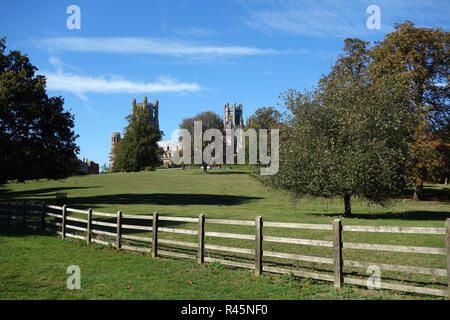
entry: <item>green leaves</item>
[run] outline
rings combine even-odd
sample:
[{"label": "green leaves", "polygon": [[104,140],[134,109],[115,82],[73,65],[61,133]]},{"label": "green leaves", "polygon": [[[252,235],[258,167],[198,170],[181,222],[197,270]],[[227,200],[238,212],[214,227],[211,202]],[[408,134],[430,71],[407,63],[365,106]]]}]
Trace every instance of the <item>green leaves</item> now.
[{"label": "green leaves", "polygon": [[48,97],[45,90],[45,77],[35,74],[37,68],[31,64],[27,56],[15,50],[5,55],[5,38],[0,40],[0,182],[10,179],[17,179],[21,180],[46,178],[57,179],[64,178],[72,174],[77,170],[76,155],[79,149],[74,140],[78,137],[73,131],[74,123],[74,116],[63,109],[64,100],[60,97]]},{"label": "green leaves", "polygon": [[356,39],[347,39],[344,53],[333,67],[331,72],[320,80],[318,88],[314,92],[299,93],[291,89],[282,96],[288,110],[292,113],[287,134],[280,147],[280,169],[277,175],[269,177],[258,177],[267,185],[287,190],[297,195],[304,194],[319,196],[358,196],[369,200],[381,202],[402,191],[407,185],[406,177],[403,169],[407,160],[412,127],[399,125],[409,123],[411,116],[407,99],[401,99],[404,88],[397,84],[392,77],[386,77],[374,86],[368,72],[368,65],[371,60],[368,52],[367,43]]},{"label": "green leaves", "polygon": [[114,152],[114,171],[140,171],[147,167],[153,167],[159,165],[161,160],[162,150],[158,147],[157,142],[162,138],[162,132],[157,130],[151,123],[151,117],[147,109],[138,108],[136,117],[127,117],[129,121],[124,137],[117,146]]}]

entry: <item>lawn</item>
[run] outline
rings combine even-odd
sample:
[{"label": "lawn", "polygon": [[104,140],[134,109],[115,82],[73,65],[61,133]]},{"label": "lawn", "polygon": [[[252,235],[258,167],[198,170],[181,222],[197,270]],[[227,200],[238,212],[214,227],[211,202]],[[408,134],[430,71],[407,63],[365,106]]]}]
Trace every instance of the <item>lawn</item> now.
[{"label": "lawn", "polygon": [[[2,287],[8,282],[9,291],[1,290],[0,298],[120,298],[169,299],[265,299],[402,298],[436,298],[401,293],[360,289],[345,285],[344,289],[336,291],[330,283],[265,274],[262,278],[253,277],[250,271],[236,270],[215,265],[198,267],[194,262],[171,259],[152,259],[141,255],[89,247],[72,240],[60,241],[53,236],[17,234],[9,229],[2,228],[1,241],[8,244],[1,246]],[[266,221],[309,223],[330,223],[336,218],[341,218],[344,224],[364,225],[444,227],[444,220],[450,216],[450,191],[438,185],[425,188],[425,201],[412,201],[406,197],[394,200],[386,207],[354,199],[352,203],[353,217],[342,217],[343,203],[342,199],[303,198],[294,202],[287,194],[266,189],[248,176],[244,170],[212,171],[206,175],[197,170],[182,170],[115,174],[75,177],[58,181],[29,181],[25,184],[8,183],[0,197],[6,200],[26,200],[55,202],[55,192],[67,192],[68,206],[82,209],[93,208],[98,211],[114,213],[119,210],[129,214],[150,214],[157,210],[162,215],[196,217],[202,212],[208,218],[251,220],[260,215]],[[438,268],[446,268],[445,256],[344,249],[344,259]],[[421,246],[445,247],[444,237],[437,235],[422,235],[344,232],[344,241]],[[65,271],[57,270],[41,260],[50,255],[56,261],[61,261],[60,268],[66,268],[72,257],[92,272],[92,278],[86,279],[82,291],[69,291],[64,287]],[[446,289],[446,277],[382,271],[382,281],[400,280],[404,284]],[[328,248],[264,242],[264,250],[329,257],[332,251]],[[265,228],[264,235],[324,240],[332,240],[332,234],[327,231]],[[331,266],[302,262],[283,262],[274,258],[263,258],[266,264],[284,264],[289,267],[300,267],[314,271],[331,272]],[[252,241],[206,237],[206,243],[252,248]],[[207,231],[254,233],[253,227],[221,225],[207,225]],[[251,256],[222,254],[207,249],[207,255],[249,262],[253,261]],[[195,236],[161,233],[162,238],[196,242]],[[346,276],[367,277],[366,269],[345,267]],[[196,228],[196,224],[164,222],[167,225],[190,229]],[[149,271],[161,278],[155,282],[142,280],[150,278]],[[98,288],[102,283],[119,289]],[[190,278],[197,279],[197,285],[180,285],[195,281]],[[186,252],[190,250],[175,247],[171,249]],[[40,288],[38,296],[31,294]],[[129,284],[135,291],[126,288]]]},{"label": "lawn", "polygon": [[[341,290],[336,290],[328,283],[304,278],[300,279],[287,275],[282,276],[265,274],[261,277],[255,277],[252,272],[247,270],[226,268],[218,264],[207,264],[199,266],[193,261],[159,258],[153,259],[146,255],[122,251],[96,245],[88,245],[77,240],[67,239],[63,241],[54,236],[31,233],[23,233],[21,229],[0,227],[0,299],[182,299],[186,300],[197,299],[343,299],[419,299],[430,297],[413,295],[406,296],[392,291],[375,292],[354,287],[346,287]],[[70,275],[65,272],[70,265],[79,265],[81,273],[81,290],[69,290],[66,286],[67,279]]]}]

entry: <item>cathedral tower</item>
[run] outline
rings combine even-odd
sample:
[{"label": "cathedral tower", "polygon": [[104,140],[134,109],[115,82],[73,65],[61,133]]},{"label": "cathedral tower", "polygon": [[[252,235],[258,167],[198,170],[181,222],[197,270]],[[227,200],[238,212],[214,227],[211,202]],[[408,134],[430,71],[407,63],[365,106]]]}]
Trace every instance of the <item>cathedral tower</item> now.
[{"label": "cathedral tower", "polygon": [[[148,103],[146,95],[143,99],[143,102],[137,103],[135,98],[132,99],[132,119],[136,116],[138,110],[145,108],[148,112],[150,116],[149,123],[153,125],[159,131],[159,122],[158,118],[159,110],[159,101],[155,99],[154,103]],[[119,142],[120,142],[122,138],[120,132],[111,132],[111,142],[110,165],[110,169],[112,169],[114,165],[113,155],[114,149]],[[126,133],[126,130],[124,130],[123,137]]]},{"label": "cathedral tower", "polygon": [[121,136],[120,132],[112,132],[111,135],[111,144],[110,161],[110,166],[109,164],[110,169],[112,169],[114,165],[113,153],[116,146],[120,141],[121,140]]},{"label": "cathedral tower", "polygon": [[150,103],[147,101],[147,97],[145,96],[142,103],[136,103],[136,99],[132,99],[132,114],[133,118],[135,116],[138,109],[142,109],[145,108],[147,109],[151,119],[150,120],[150,124],[152,124],[158,131],[159,129],[159,122],[158,118],[159,108],[159,101],[155,99],[154,103]]},{"label": "cathedral tower", "polygon": [[237,107],[235,102],[230,108],[229,102],[224,105],[224,114],[223,121],[225,130],[226,129],[243,129],[243,107],[240,103]]}]

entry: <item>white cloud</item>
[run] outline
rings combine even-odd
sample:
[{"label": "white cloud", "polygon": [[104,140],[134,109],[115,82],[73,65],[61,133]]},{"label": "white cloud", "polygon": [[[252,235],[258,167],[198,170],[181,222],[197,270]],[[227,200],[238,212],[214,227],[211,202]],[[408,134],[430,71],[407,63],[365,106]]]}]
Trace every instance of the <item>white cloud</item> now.
[{"label": "white cloud", "polygon": [[[402,22],[406,20],[414,21],[418,26],[431,27],[448,27],[448,11],[450,6],[447,0],[424,1],[412,0],[378,0],[374,2],[370,0],[329,1],[305,0],[300,1],[296,0],[237,0],[245,9],[241,18],[243,22],[254,29],[267,34],[280,33],[309,36],[319,38],[369,37],[373,36],[377,37],[388,32],[392,32],[394,22]],[[381,30],[369,30],[366,26],[366,22],[369,15],[366,11],[367,7],[373,4],[378,5],[381,10]]]},{"label": "white cloud", "polygon": [[341,37],[345,37],[360,34],[365,31],[365,9],[363,5],[355,6],[354,3],[337,1],[321,1],[323,2],[309,0],[301,1],[284,0],[282,1],[275,1],[263,7],[254,5],[261,1],[244,1],[249,11],[248,16],[242,17],[243,21],[251,27],[265,33],[280,32],[288,34],[306,35],[313,37],[325,38],[334,36]]},{"label": "white cloud", "polygon": [[53,51],[97,52],[100,53],[120,53],[125,54],[129,53],[142,54],[151,54],[167,56],[203,56],[210,57],[215,56],[219,57],[240,56],[270,55],[284,53],[273,49],[262,49],[254,47],[240,46],[212,46],[198,45],[179,40],[162,39],[143,37],[111,37],[107,38],[95,37],[90,38],[76,37],[62,37],[58,38],[31,39],[37,45],[44,46]]},{"label": "white cloud", "polygon": [[192,92],[196,92],[202,89],[197,83],[185,83],[179,82],[175,79],[165,76],[158,78],[156,82],[139,82],[127,80],[117,76],[102,77],[85,76],[62,72],[43,72],[47,79],[47,89],[74,93],[84,100],[86,93],[102,93],[106,94],[115,93],[150,93],[173,92],[181,93]]},{"label": "white cloud", "polygon": [[203,37],[210,36],[218,34],[218,32],[214,30],[202,28],[192,27],[194,28],[174,28],[173,31],[175,33],[182,36],[201,36]]}]

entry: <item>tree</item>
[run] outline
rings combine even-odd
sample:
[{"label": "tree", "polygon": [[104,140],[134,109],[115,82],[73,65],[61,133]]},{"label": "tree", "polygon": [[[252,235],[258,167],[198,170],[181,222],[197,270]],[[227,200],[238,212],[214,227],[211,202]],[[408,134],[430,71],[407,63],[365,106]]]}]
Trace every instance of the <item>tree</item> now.
[{"label": "tree", "polygon": [[402,124],[410,121],[410,112],[403,96],[404,88],[389,77],[385,77],[385,82],[380,82],[375,86],[368,75],[367,69],[369,61],[367,43],[357,39],[346,39],[344,53],[333,67],[331,72],[320,80],[318,88],[312,92],[300,93],[294,90],[287,91],[282,97],[287,108],[292,114],[289,124],[288,136],[280,137],[283,142],[280,146],[280,168],[277,175],[257,177],[265,184],[277,188],[287,190],[296,195],[306,194],[325,197],[338,196],[343,198],[346,216],[351,214],[351,198],[356,196],[381,203],[391,196],[401,192],[407,187],[407,180],[403,170],[409,151],[411,132],[410,127]]},{"label": "tree", "polygon": [[246,123],[246,128],[261,129],[270,129],[276,126],[281,123],[283,118],[283,114],[281,113],[273,107],[263,107],[257,109],[252,116],[250,116],[247,125]]},{"label": "tree", "polygon": [[157,143],[162,138],[162,132],[158,130],[150,123],[151,117],[147,109],[138,109],[135,116],[130,115],[125,118],[129,121],[129,123],[123,138],[118,144],[113,152],[114,166],[113,171],[117,172],[120,171],[139,171],[149,167],[153,167],[160,164],[162,152]]},{"label": "tree", "polygon": [[75,142],[77,137],[73,130],[75,117],[63,109],[64,100],[60,97],[48,97],[46,91],[46,77],[34,74],[38,69],[31,64],[27,55],[17,51],[6,52],[6,38],[1,38],[0,43],[0,184],[10,179],[16,179],[20,181],[43,178],[58,179],[68,177],[77,171],[78,167],[75,155],[80,151]]},{"label": "tree", "polygon": [[[180,129],[184,129],[188,130],[192,138],[191,145],[191,150],[193,150],[194,142],[194,121],[202,121],[202,133],[209,129],[217,129],[223,132],[223,122],[220,116],[214,112],[210,111],[206,111],[197,114],[197,115],[191,118],[184,118],[179,125]],[[209,141],[203,141],[203,135],[202,137],[202,153],[208,145],[215,140]],[[203,167],[203,172],[207,174],[207,166],[208,164],[203,161],[202,165]],[[192,158],[191,163],[193,163],[193,159],[194,155],[192,153]]]},{"label": "tree", "polygon": [[411,109],[416,119],[415,134],[414,132],[415,142],[411,147],[412,158],[407,167],[411,180],[414,185],[414,198],[420,199],[424,181],[431,179],[438,172],[445,173],[445,155],[448,151],[448,140],[442,139],[448,130],[450,111],[449,101],[450,58],[449,54],[450,40],[450,33],[438,28],[417,28],[410,20],[404,23],[395,25],[395,31],[386,35],[385,39],[376,45],[371,51],[373,61],[368,67],[374,82],[382,81],[386,75],[394,76],[395,81],[405,84],[408,88],[407,94],[410,100]]}]

